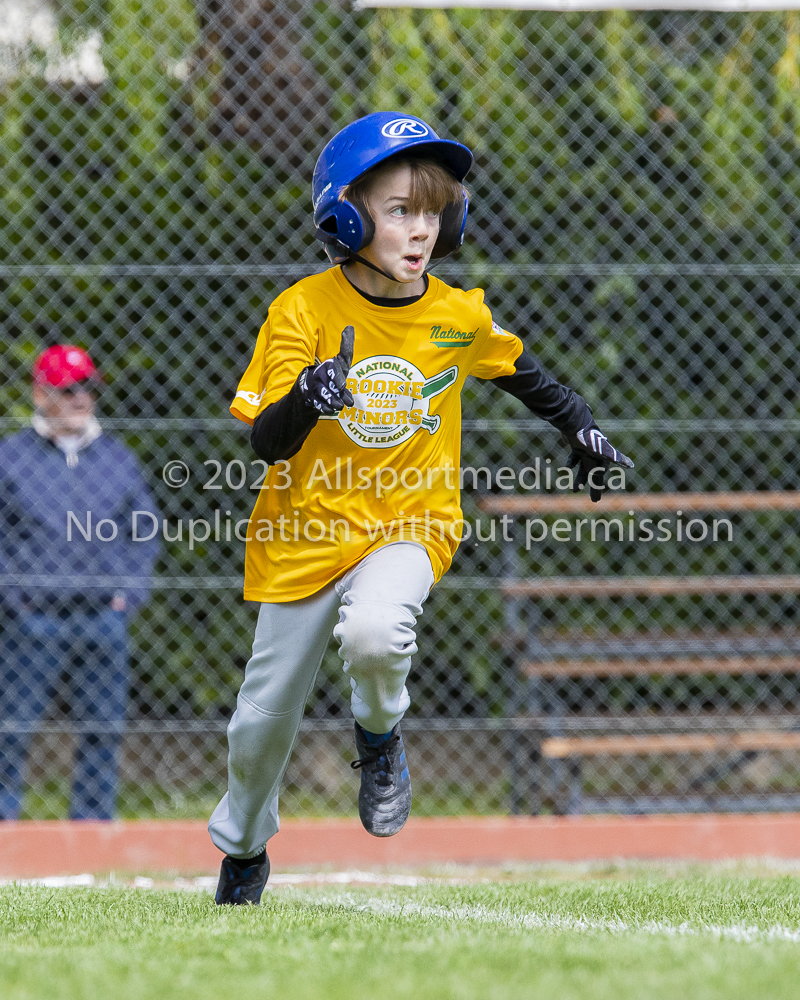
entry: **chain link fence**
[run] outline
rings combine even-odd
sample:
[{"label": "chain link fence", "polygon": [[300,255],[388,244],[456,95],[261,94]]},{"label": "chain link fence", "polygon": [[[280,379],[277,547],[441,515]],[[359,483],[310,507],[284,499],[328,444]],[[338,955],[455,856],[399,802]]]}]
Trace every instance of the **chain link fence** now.
[{"label": "chain link fence", "polygon": [[[795,580],[798,546],[798,311],[800,303],[800,14],[367,9],[308,0],[0,0],[0,425],[2,429],[3,743],[4,814],[41,818],[114,812],[122,816],[206,816],[225,787],[225,730],[252,641],[256,608],[241,601],[244,544],[236,539],[263,470],[249,451],[248,432],[227,410],[270,302],[288,284],[326,265],[310,231],[310,179],[316,156],[333,130],[374,109],[417,113],[475,151],[468,236],[461,254],[436,269],[444,281],[485,288],[495,320],[517,334],[550,372],[585,395],[604,430],[637,464],[615,495],[630,494],[615,513],[599,504],[577,536],[577,511],[561,511],[555,472],[565,456],[555,432],[489,384],[472,380],[464,395],[464,506],[472,534],[424,610],[406,723],[417,814],[799,808],[800,608]],[[99,554],[93,567],[60,566],[54,554],[67,526],[47,519],[65,503],[61,472],[25,500],[11,472],[32,442],[30,368],[37,353],[58,342],[83,345],[105,373],[98,413],[105,434],[133,453],[157,515],[151,551],[129,545],[132,575],[152,573],[152,584],[141,605],[114,612],[114,595],[127,581]],[[348,694],[334,646],[327,652],[284,786],[284,815],[354,813],[356,791]],[[668,501],[645,528],[633,494],[710,491],[789,497],[783,508],[708,509],[689,517]],[[32,562],[47,579],[31,580],[19,566],[20,538],[35,549],[38,530],[45,539]],[[496,503],[513,495],[532,503],[503,522]],[[131,511],[123,506],[109,517],[129,532]],[[59,573],[80,595],[59,599]],[[35,584],[46,600],[31,604],[24,589]]]}]

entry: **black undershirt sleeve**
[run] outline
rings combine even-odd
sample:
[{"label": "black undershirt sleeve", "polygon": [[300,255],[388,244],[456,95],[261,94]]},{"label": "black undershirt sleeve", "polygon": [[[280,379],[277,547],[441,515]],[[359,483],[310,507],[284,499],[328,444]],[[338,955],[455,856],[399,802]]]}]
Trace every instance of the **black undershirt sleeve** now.
[{"label": "black undershirt sleeve", "polygon": [[268,407],[256,417],[251,430],[251,445],[257,456],[270,464],[293,457],[299,450],[319,418],[319,412],[305,405],[297,381],[286,395]]},{"label": "black undershirt sleeve", "polygon": [[547,374],[538,363],[526,350],[515,361],[515,374],[492,379],[493,384],[517,398],[534,413],[562,431],[575,433],[592,422],[592,413],[588,405],[582,397]]}]

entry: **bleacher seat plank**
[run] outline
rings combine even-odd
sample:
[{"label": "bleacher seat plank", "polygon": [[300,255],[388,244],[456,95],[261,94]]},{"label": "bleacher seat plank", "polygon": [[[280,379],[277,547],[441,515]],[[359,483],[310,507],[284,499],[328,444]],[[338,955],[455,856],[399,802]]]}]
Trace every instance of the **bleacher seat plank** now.
[{"label": "bleacher seat plank", "polygon": [[542,743],[542,754],[548,758],[562,759],[575,756],[613,756],[734,751],[800,750],[800,732],[754,731],[728,734],[711,733],[691,734],[659,734],[639,736],[575,737],[556,737],[545,739]]},{"label": "bleacher seat plank", "polygon": [[692,675],[721,674],[735,676],[747,674],[778,674],[800,672],[800,656],[699,656],[691,659],[653,659],[585,661],[529,661],[521,664],[520,669],[522,673],[531,678],[629,677],[657,675]]},{"label": "bleacher seat plank", "polygon": [[716,576],[666,577],[555,577],[536,579],[520,579],[504,581],[500,587],[503,594],[510,597],[613,597],[636,596],[671,596],[707,593],[716,594],[734,594],[765,593],[769,594],[800,593],[800,575],[754,576]]},{"label": "bleacher seat plank", "polygon": [[727,513],[780,511],[800,511],[800,491],[775,491],[742,491],[647,493],[621,493],[607,492],[598,504],[592,503],[588,496],[571,494],[501,495],[484,495],[477,503],[484,511],[494,514],[526,515],[588,513],[603,517],[608,513],[628,512],[641,513],[676,512],[681,509],[684,513],[717,511]]}]

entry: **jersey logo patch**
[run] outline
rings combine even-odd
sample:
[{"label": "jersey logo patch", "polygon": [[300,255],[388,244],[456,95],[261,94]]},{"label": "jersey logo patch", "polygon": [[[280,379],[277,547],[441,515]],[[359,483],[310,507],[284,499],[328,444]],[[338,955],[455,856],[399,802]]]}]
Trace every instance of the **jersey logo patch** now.
[{"label": "jersey logo patch", "polygon": [[431,325],[430,341],[438,348],[445,348],[466,347],[472,344],[478,331],[463,331],[457,330],[451,327],[446,329],[438,325]]},{"label": "jersey logo patch", "polygon": [[416,366],[401,358],[389,355],[377,355],[362,360],[351,366],[346,385],[354,395],[354,406],[342,408],[338,416],[339,424],[350,439],[364,448],[388,448],[405,442],[421,428],[434,435],[442,422],[439,415],[429,415],[429,401],[455,383],[458,378],[459,367],[453,366],[427,379]]},{"label": "jersey logo patch", "polygon": [[235,398],[241,398],[250,405],[255,406],[259,406],[265,394],[266,388],[261,393],[257,394],[251,391],[242,390],[236,391]]}]

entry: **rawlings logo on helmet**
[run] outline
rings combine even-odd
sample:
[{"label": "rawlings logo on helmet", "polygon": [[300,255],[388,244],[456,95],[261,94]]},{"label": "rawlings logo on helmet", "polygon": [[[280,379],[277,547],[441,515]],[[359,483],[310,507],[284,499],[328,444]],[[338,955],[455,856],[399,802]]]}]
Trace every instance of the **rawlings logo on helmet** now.
[{"label": "rawlings logo on helmet", "polygon": [[421,122],[415,119],[409,118],[402,118],[392,120],[381,129],[381,133],[384,137],[391,138],[396,138],[409,137],[418,138],[423,137],[429,134],[429,129]]}]

